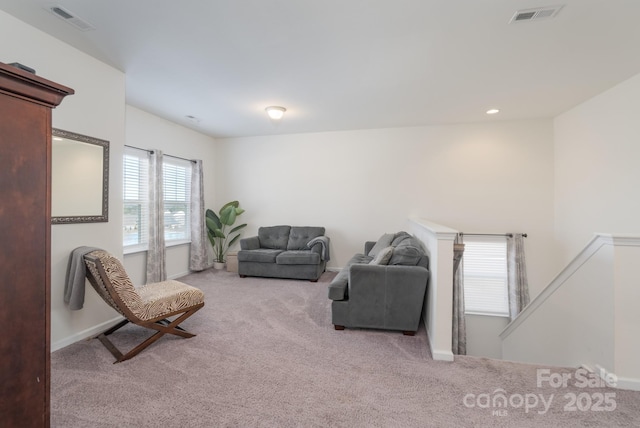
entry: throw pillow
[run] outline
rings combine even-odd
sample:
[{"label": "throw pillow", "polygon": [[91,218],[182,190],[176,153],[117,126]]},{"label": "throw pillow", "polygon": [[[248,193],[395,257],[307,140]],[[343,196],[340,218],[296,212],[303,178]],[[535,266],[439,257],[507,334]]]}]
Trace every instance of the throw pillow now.
[{"label": "throw pillow", "polygon": [[374,265],[387,265],[393,254],[394,248],[390,246],[388,246],[377,253],[377,254],[369,263],[369,264]]},{"label": "throw pillow", "polygon": [[421,258],[423,254],[422,250],[416,246],[411,244],[410,240],[406,240],[410,242],[404,243],[395,247],[390,260],[387,264],[394,265],[404,265],[413,266],[417,265]]},{"label": "throw pillow", "polygon": [[403,241],[408,238],[409,238],[413,237],[408,233],[404,231],[400,231],[394,235],[393,241],[392,241],[391,245],[395,247],[397,246]]},{"label": "throw pillow", "polygon": [[393,234],[389,234],[385,233],[380,237],[376,243],[368,253],[369,256],[374,257],[382,250],[390,246],[393,239],[395,235]]}]

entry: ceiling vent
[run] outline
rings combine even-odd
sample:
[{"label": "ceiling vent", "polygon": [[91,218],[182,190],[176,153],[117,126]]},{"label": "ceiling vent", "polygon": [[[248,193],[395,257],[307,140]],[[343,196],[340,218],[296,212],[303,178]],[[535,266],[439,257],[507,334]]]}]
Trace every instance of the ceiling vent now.
[{"label": "ceiling vent", "polygon": [[552,6],[530,9],[519,10],[514,14],[509,23],[524,22],[537,20],[548,19],[555,17],[560,11],[564,6],[560,5],[561,6]]},{"label": "ceiling vent", "polygon": [[47,8],[52,14],[63,20],[69,24],[82,31],[86,31],[95,30],[95,27],[94,27],[86,21],[76,15],[68,10],[58,5],[54,5]]}]

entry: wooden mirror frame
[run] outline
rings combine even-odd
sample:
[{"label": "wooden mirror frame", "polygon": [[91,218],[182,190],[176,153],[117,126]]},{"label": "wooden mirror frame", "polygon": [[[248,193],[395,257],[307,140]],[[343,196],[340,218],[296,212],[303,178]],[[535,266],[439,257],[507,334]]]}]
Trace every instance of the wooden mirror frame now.
[{"label": "wooden mirror frame", "polygon": [[[59,129],[52,128],[52,136],[100,146],[103,150],[103,158],[102,163],[103,167],[102,188],[102,213],[98,215],[59,216],[51,216],[51,224],[68,224],[81,223],[104,222],[108,222],[109,177],[109,141],[96,138]],[[56,166],[52,164],[52,171]]]}]

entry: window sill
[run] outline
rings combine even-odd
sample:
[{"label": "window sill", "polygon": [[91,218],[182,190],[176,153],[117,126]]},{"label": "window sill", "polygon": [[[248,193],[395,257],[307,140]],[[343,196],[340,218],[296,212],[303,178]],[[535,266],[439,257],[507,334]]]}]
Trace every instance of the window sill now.
[{"label": "window sill", "polygon": [[[138,245],[136,246],[123,247],[123,255],[127,255],[145,252],[149,249],[147,245]],[[189,240],[177,240],[173,241],[165,242],[165,248],[169,248],[183,245],[187,245],[192,242]]]},{"label": "window sill", "polygon": [[467,312],[465,310],[465,315],[481,316],[498,317],[505,318],[509,318],[509,315],[507,314],[496,313],[476,312],[471,311]]},{"label": "window sill", "polygon": [[134,245],[136,246],[131,246],[123,247],[123,255],[136,254],[134,253],[146,252],[148,248],[146,245]]},{"label": "window sill", "polygon": [[171,241],[165,242],[165,247],[167,248],[176,246],[187,245],[191,243],[191,241],[189,240],[175,240]]}]

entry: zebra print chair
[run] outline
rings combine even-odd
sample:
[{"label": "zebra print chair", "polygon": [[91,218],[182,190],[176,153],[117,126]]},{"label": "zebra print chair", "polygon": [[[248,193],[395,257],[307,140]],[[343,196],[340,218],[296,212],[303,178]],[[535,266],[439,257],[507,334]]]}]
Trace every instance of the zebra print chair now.
[{"label": "zebra print chair", "polygon": [[[187,338],[195,336],[178,325],[204,306],[204,295],[202,291],[196,288],[174,280],[170,280],[145,285],[139,288],[135,288],[119,260],[104,250],[95,250],[85,255],[86,275],[89,281],[100,296],[112,307],[126,319],[97,336],[100,341],[112,354],[116,359],[115,364],[132,358],[164,335],[171,334]],[[139,326],[155,330],[154,334],[125,354],[119,351],[107,337],[130,322]]]}]

